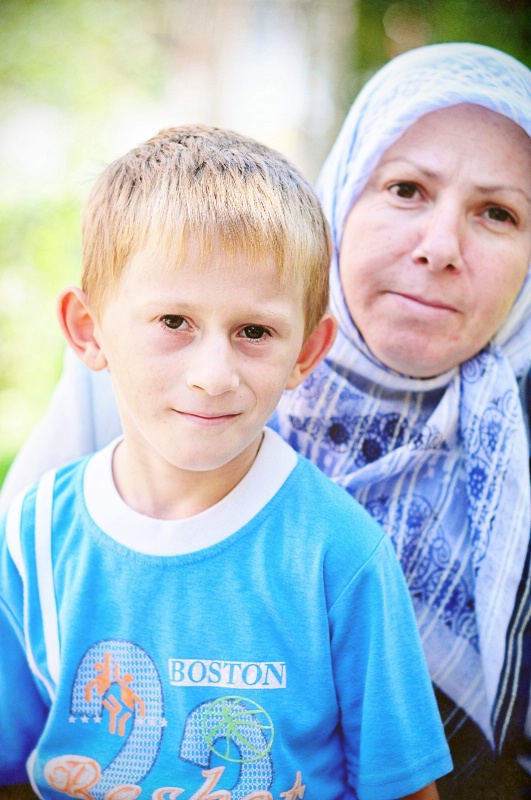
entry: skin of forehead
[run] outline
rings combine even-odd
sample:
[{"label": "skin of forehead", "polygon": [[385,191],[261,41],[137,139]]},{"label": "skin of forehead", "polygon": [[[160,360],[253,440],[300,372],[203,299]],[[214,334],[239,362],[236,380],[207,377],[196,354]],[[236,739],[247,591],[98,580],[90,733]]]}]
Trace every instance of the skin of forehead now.
[{"label": "skin of forehead", "polygon": [[[514,157],[522,159],[522,168],[530,178],[529,182],[531,186],[531,139],[522,127],[507,117],[493,110],[471,103],[461,103],[454,105],[434,110],[420,117],[405,130],[396,142],[390,145],[383,153],[380,163],[386,161],[390,153],[401,144],[408,143],[410,139],[419,138],[429,141],[430,132],[441,126],[448,127],[453,123],[458,126],[463,123],[467,124],[468,138],[480,140],[482,131],[486,131],[488,136],[495,132],[514,141]],[[485,175],[485,186],[490,188],[489,176]],[[461,139],[460,132],[456,132],[456,138]],[[531,202],[531,194],[526,198]]]}]

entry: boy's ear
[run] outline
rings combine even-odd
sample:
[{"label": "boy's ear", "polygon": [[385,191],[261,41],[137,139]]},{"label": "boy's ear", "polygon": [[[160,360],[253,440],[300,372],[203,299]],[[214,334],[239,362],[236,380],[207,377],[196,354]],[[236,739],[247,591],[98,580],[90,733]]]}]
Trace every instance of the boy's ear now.
[{"label": "boy's ear", "polygon": [[56,310],[60,326],[69,345],[86,366],[95,371],[103,369],[107,366],[107,361],[95,334],[95,320],[89,304],[87,296],[81,289],[74,287],[67,287],[61,291],[57,299]]},{"label": "boy's ear", "polygon": [[286,388],[291,390],[304,381],[326,355],[333,343],[335,339],[337,331],[337,322],[334,316],[330,313],[326,313],[305,341],[303,345],[296,363],[292,371],[288,382]]}]

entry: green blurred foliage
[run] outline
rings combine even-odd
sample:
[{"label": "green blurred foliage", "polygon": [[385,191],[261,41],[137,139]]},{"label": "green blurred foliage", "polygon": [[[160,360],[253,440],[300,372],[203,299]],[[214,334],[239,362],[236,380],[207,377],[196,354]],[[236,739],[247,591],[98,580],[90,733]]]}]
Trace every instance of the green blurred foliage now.
[{"label": "green blurred foliage", "polygon": [[36,0],[2,0],[0,7],[0,82],[4,89],[24,90],[27,95],[44,102],[51,102],[83,115],[107,110],[117,93],[131,89],[135,91],[155,92],[160,81],[159,52],[148,34],[156,29],[157,3],[138,0]]},{"label": "green blurred foliage", "polygon": [[4,0],[0,4],[0,103],[1,112],[0,199],[0,481],[20,444],[44,411],[61,370],[64,343],[54,313],[56,292],[65,284],[77,282],[80,265],[80,209],[85,192],[100,169],[114,154],[104,140],[109,118],[119,116],[121,108],[152,102],[161,88],[166,70],[166,51],[159,38],[164,4],[152,0]]},{"label": "green blurred foliage", "polygon": [[405,50],[431,43],[467,41],[488,45],[505,51],[531,67],[531,0],[397,0],[358,0],[358,29],[352,57],[352,83],[349,89],[355,94],[370,75],[392,57]]}]

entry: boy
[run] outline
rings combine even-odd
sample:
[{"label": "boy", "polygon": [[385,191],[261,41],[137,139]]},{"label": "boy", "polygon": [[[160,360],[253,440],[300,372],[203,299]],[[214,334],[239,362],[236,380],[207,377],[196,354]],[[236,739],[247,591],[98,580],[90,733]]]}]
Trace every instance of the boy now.
[{"label": "boy", "polygon": [[367,513],[265,427],[283,390],[297,386],[326,354],[335,336],[335,321],[326,313],[330,251],[326,224],[313,191],[285,159],[250,139],[213,128],[179,128],[165,131],[110,166],[95,185],[85,212],[83,289],[65,288],[58,301],[59,319],[69,344],[90,369],[110,369],[125,436],[92,457],[49,474],[10,507],[0,545],[0,783],[23,781],[25,758],[32,784],[42,798],[76,797],[103,800],[193,798],[227,800],[344,800],[349,797],[388,800],[408,795],[427,800],[438,797],[433,781],[451,768],[405,585],[389,540]]}]

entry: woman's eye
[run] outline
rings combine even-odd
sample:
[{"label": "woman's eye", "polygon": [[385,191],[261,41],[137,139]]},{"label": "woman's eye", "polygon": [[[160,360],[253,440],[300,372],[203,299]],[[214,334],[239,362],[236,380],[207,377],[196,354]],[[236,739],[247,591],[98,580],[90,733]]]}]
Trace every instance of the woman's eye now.
[{"label": "woman's eye", "polygon": [[485,212],[489,219],[499,222],[504,223],[509,222],[516,225],[516,218],[506,209],[502,207],[496,206],[490,206]]},{"label": "woman's eye", "polygon": [[186,326],[186,322],[185,318],[179,315],[165,315],[161,317],[161,321],[164,326],[169,329],[172,330],[184,329]]},{"label": "woman's eye", "polygon": [[418,187],[415,183],[403,181],[393,184],[390,188],[393,194],[399,197],[407,199],[412,199],[420,193]]},{"label": "woman's eye", "polygon": [[249,325],[244,327],[241,331],[241,335],[245,338],[254,340],[258,340],[262,338],[267,336],[271,336],[270,330],[262,326],[256,325]]}]

